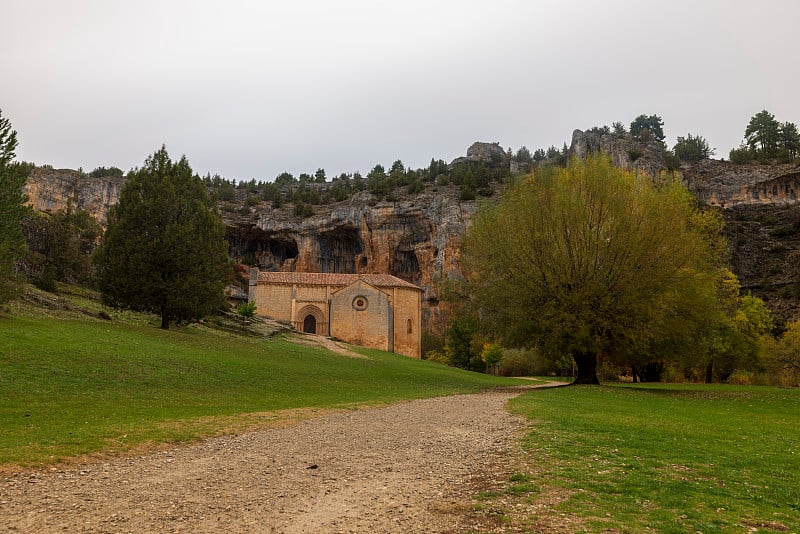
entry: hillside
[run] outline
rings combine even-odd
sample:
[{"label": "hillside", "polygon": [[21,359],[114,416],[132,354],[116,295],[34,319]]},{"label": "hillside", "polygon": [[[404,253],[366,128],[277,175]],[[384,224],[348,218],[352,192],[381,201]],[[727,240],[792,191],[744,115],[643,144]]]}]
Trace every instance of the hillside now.
[{"label": "hillside", "polygon": [[[435,326],[440,313],[437,283],[443,277],[460,275],[458,259],[462,235],[482,198],[492,199],[509,176],[529,169],[495,143],[474,143],[464,156],[437,170],[417,170],[408,184],[378,191],[366,186],[358,189],[348,181],[272,185],[273,200],[254,183],[232,188],[219,205],[226,224],[230,254],[236,261],[268,270],[312,272],[389,273],[423,287],[425,321]],[[717,160],[705,160],[681,166],[679,173],[701,202],[722,210],[731,251],[731,265],[744,287],[764,299],[781,320],[800,316],[797,259],[800,248],[800,164],[735,164]],[[51,212],[67,208],[85,209],[103,223],[109,207],[115,203],[125,178],[87,176],[76,171],[37,168],[29,178],[27,190],[31,204],[41,211]],[[580,157],[603,150],[616,165],[656,174],[668,168],[658,143],[642,144],[629,137],[575,129],[568,153]],[[339,196],[343,182],[348,194]],[[275,197],[291,200],[276,203]]]},{"label": "hillside", "polygon": [[384,352],[354,347],[346,354],[312,342],[308,335],[284,332],[264,336],[272,328],[248,328],[244,335],[234,321],[218,317],[166,331],[159,329],[156,316],[103,307],[93,291],[63,284],[57,296],[26,286],[24,296],[10,304],[10,313],[0,315],[0,395],[4,400],[0,416],[0,465],[54,463],[61,458],[99,451],[129,450],[145,444],[190,440],[309,417],[326,409],[352,409],[403,400],[477,391],[487,387],[518,384],[524,382],[466,371]]}]

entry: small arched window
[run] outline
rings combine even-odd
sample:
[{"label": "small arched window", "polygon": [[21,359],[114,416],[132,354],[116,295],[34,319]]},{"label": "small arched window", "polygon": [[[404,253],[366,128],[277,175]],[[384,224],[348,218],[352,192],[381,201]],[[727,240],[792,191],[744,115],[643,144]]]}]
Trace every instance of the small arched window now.
[{"label": "small arched window", "polygon": [[412,334],[413,332],[413,323],[411,318],[408,318],[406,322],[406,328],[407,334]]}]

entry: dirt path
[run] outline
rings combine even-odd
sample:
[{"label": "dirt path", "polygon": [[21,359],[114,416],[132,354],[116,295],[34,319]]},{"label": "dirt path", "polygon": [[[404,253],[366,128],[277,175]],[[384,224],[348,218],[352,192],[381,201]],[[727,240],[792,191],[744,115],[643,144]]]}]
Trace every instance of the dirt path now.
[{"label": "dirt path", "polygon": [[346,344],[337,342],[327,337],[294,332],[289,336],[289,340],[295,343],[311,346],[323,347],[332,352],[354,358],[364,359],[367,357],[349,349]]},{"label": "dirt path", "polygon": [[463,522],[463,512],[469,508],[470,483],[503,463],[518,442],[523,422],[503,409],[507,400],[521,392],[515,389],[404,402],[386,407],[336,413],[305,421],[288,428],[262,430],[145,455],[74,467],[22,474],[0,479],[0,531],[39,532],[370,532],[460,532],[469,529]]}]

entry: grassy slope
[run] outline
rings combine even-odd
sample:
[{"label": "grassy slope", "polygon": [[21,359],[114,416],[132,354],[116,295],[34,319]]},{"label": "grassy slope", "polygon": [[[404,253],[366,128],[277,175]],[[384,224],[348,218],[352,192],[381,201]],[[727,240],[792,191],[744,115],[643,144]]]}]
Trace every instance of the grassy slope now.
[{"label": "grassy slope", "polygon": [[512,400],[513,410],[529,417],[534,423],[525,442],[537,464],[529,477],[530,487],[561,488],[571,495],[557,509],[585,518],[591,532],[617,528],[621,532],[738,532],[756,529],[800,531],[800,390],[731,386],[657,385],[638,387],[627,386],[577,387],[535,391]]},{"label": "grassy slope", "polygon": [[254,418],[241,418],[241,414],[310,407],[332,408],[474,391],[490,386],[514,383],[507,379],[476,374],[378,351],[365,351],[367,359],[352,358],[278,339],[261,339],[205,330],[162,331],[147,325],[71,318],[51,318],[27,312],[0,318],[0,463],[36,464],[94,451],[129,448],[143,442],[164,442],[187,439],[253,425]]}]

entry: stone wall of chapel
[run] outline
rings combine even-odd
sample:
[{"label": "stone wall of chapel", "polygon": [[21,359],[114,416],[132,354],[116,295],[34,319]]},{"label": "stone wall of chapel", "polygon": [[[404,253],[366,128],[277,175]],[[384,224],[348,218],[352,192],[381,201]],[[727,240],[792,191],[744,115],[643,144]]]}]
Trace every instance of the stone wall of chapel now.
[{"label": "stone wall of chapel", "polygon": [[421,292],[413,289],[399,287],[393,288],[394,328],[394,352],[416,358],[421,358]]},{"label": "stone wall of chapel", "polygon": [[276,320],[290,322],[292,319],[292,285],[258,284],[255,289],[256,314],[260,316],[268,317]]},{"label": "stone wall of chapel", "polygon": [[[367,284],[359,281],[333,294],[331,300],[331,336],[353,344],[374,348],[386,351],[392,351],[390,329],[392,322],[392,309],[388,295]],[[358,299],[363,299],[363,305],[359,305]]]},{"label": "stone wall of chapel", "polygon": [[328,286],[321,286],[317,285],[313,286],[295,285],[295,298],[299,303],[300,301],[307,302],[314,302],[327,303],[329,290]]}]

